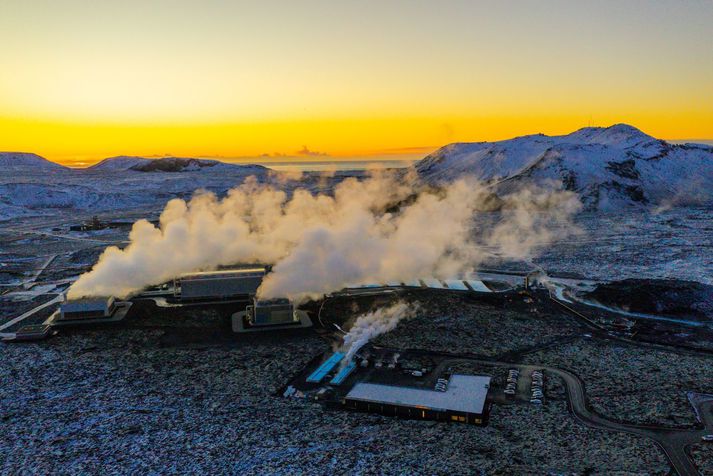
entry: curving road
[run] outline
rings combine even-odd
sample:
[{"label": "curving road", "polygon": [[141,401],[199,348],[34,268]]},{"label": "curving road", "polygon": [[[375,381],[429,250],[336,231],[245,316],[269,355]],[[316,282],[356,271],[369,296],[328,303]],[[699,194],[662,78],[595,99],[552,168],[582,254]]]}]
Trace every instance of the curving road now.
[{"label": "curving road", "polygon": [[613,431],[624,432],[648,438],[654,441],[664,452],[675,471],[681,476],[698,475],[699,473],[686,453],[686,448],[692,444],[701,441],[701,437],[706,434],[713,433],[713,396],[709,395],[703,396],[700,401],[691,401],[705,429],[673,429],[655,426],[626,424],[610,420],[589,410],[586,404],[586,397],[582,380],[575,375],[557,368],[543,367],[546,371],[559,377],[566,383],[569,407],[572,412],[579,421],[588,426],[599,429]]},{"label": "curving road", "polygon": [[589,427],[606,431],[623,432],[650,439],[663,451],[676,473],[681,476],[696,476],[701,475],[686,453],[687,447],[695,443],[700,443],[702,435],[713,434],[713,395],[693,394],[689,399],[695,410],[702,428],[679,429],[645,425],[626,424],[609,419],[590,410],[586,403],[586,394],[583,381],[575,374],[558,368],[538,365],[529,365],[488,360],[479,358],[441,352],[434,352],[417,349],[409,349],[410,352],[450,357],[442,362],[434,370],[434,374],[457,361],[474,362],[479,364],[499,367],[518,368],[524,373],[536,369],[541,369],[560,378],[565,384],[569,409],[579,422]]}]

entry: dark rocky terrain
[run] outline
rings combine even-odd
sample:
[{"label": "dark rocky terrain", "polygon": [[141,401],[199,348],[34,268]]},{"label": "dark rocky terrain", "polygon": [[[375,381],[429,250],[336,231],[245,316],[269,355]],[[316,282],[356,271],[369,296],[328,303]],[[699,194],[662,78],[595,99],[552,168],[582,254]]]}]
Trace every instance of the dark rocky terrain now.
[{"label": "dark rocky terrain", "polygon": [[704,321],[713,321],[713,286],[696,282],[679,280],[628,279],[599,284],[594,291],[584,294],[586,298],[605,305],[631,312],[652,314],[675,317],[685,319],[698,319]]},{"label": "dark rocky terrain", "polygon": [[[275,393],[314,357],[328,349],[329,344],[312,331],[305,332],[236,336],[225,333],[230,307],[177,312],[138,302],[127,323],[102,329],[67,331],[44,342],[0,346],[0,378],[4,382],[0,402],[0,470],[5,474],[207,473],[214,474],[531,474],[571,473],[590,474],[668,474],[669,468],[662,454],[651,442],[623,434],[591,430],[572,419],[561,397],[540,408],[527,404],[495,407],[488,427],[394,419],[377,415],[330,410],[311,402],[281,398]],[[548,317],[526,309],[503,312],[503,308],[456,297],[439,302],[425,295],[420,316],[403,324],[380,341],[405,347],[416,346],[478,352],[490,345],[510,350],[551,340],[540,332],[559,333],[568,327],[563,317]],[[515,340],[518,327],[529,322],[533,331],[520,333],[524,340]]]}]

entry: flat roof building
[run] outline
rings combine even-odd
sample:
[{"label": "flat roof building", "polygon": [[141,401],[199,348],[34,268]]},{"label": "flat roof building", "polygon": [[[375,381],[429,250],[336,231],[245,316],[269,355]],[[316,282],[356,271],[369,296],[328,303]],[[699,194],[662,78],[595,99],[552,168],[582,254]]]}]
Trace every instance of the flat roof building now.
[{"label": "flat roof building", "polygon": [[486,399],[490,384],[490,377],[486,376],[452,375],[445,391],[421,388],[368,383],[357,383],[345,397],[344,404],[349,409],[376,412],[391,416],[446,421],[452,421],[483,425],[487,422]]},{"label": "flat roof building", "polygon": [[180,299],[184,301],[218,299],[224,299],[239,296],[254,295],[261,284],[266,272],[265,267],[254,267],[250,268],[192,273],[184,275],[177,279],[175,288],[180,290]]},{"label": "flat roof building", "polygon": [[306,312],[295,308],[292,302],[284,298],[279,298],[264,300],[253,297],[252,304],[246,306],[244,311],[238,312],[232,315],[231,320],[233,331],[238,333],[265,330],[294,329],[312,327],[312,321]]},{"label": "flat roof building", "polygon": [[113,313],[116,307],[114,297],[92,297],[66,301],[60,305],[60,314],[59,319],[64,320],[91,319],[110,317]]},{"label": "flat roof building", "polygon": [[299,317],[295,314],[293,305],[288,299],[280,298],[266,300],[254,300],[254,305],[252,311],[252,324],[257,326],[266,325],[273,325],[290,324],[299,322]]}]

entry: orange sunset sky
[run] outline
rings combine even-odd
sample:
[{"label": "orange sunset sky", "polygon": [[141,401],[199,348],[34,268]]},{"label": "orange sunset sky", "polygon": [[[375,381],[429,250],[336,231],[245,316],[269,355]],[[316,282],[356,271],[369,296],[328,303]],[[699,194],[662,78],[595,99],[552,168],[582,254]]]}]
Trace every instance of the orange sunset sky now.
[{"label": "orange sunset sky", "polygon": [[107,2],[68,0],[39,1],[5,0],[0,5],[0,150],[30,151],[69,165],[87,164],[114,155],[219,157],[243,162],[266,154],[283,161],[285,156],[317,160],[362,157],[377,159],[417,158],[448,142],[494,140],[532,133],[563,134],[584,126],[627,122],[656,137],[674,140],[713,140],[713,2],[707,1],[460,1],[268,1],[262,2],[171,0]]}]

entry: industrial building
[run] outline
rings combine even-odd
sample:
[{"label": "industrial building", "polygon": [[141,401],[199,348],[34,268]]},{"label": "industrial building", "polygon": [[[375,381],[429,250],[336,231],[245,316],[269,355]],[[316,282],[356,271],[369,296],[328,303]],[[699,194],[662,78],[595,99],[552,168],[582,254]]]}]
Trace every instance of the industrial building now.
[{"label": "industrial building", "polygon": [[488,409],[486,399],[490,384],[490,377],[486,376],[452,375],[443,391],[432,389],[358,382],[345,397],[343,403],[346,408],[354,410],[374,412],[397,417],[460,422],[483,426],[487,423]]},{"label": "industrial building", "polygon": [[236,269],[193,273],[184,275],[174,281],[175,296],[182,301],[195,301],[218,300],[254,295],[262,282],[266,272],[265,267],[254,267],[252,268]]},{"label": "industrial building", "polygon": [[246,306],[245,310],[232,315],[232,330],[237,333],[286,328],[302,328],[311,327],[312,323],[307,313],[301,310],[295,309],[293,304],[287,299],[282,298],[267,300],[260,300],[255,296],[251,305]]},{"label": "industrial building", "polygon": [[113,314],[116,308],[115,297],[104,297],[102,298],[86,298],[68,301],[63,302],[60,306],[59,319],[64,321],[73,320],[108,318]]},{"label": "industrial building", "polygon": [[65,301],[61,303],[59,309],[54,312],[42,323],[23,326],[10,336],[2,339],[9,341],[20,341],[41,340],[57,333],[57,328],[113,323],[123,320],[134,303],[127,301],[118,301],[113,297],[97,297],[68,300],[64,296]]},{"label": "industrial building", "polygon": [[295,312],[293,304],[288,299],[280,298],[281,299],[261,300],[255,299],[253,305],[247,307],[247,318],[251,325],[256,326],[283,325],[295,323],[299,322],[299,318]]}]

